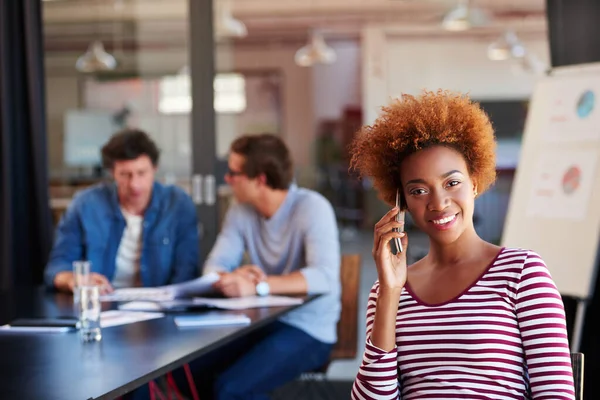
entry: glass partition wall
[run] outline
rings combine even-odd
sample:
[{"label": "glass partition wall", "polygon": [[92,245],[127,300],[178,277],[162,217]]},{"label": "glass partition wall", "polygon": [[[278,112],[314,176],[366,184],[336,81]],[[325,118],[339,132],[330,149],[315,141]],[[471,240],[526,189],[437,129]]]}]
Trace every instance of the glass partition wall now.
[{"label": "glass partition wall", "polygon": [[[245,106],[240,94],[240,77],[234,75],[220,76],[213,84],[214,70],[212,20],[212,0],[79,0],[75,1],[44,1],[43,19],[44,29],[49,156],[51,206],[57,221],[76,191],[109,177],[101,166],[100,149],[112,134],[124,128],[138,128],[144,130],[155,140],[161,151],[157,179],[165,183],[179,185],[192,196],[198,207],[203,249],[212,246],[217,228],[215,162],[215,113],[213,98],[220,112],[236,111]],[[218,94],[206,89],[215,86]]]}]

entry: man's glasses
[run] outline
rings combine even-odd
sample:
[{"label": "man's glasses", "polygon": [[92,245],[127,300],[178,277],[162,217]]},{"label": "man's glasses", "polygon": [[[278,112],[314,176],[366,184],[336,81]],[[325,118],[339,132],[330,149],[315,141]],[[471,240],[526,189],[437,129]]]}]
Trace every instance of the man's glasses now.
[{"label": "man's glasses", "polygon": [[234,177],[244,175],[244,172],[240,171],[234,171],[229,167],[228,166],[226,173],[229,177]]}]

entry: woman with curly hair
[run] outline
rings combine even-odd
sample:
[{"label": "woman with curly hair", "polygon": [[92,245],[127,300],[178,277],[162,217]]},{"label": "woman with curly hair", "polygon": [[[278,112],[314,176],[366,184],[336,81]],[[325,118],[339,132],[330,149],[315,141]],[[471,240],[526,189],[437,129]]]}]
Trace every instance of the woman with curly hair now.
[{"label": "woman with curly hair", "polygon": [[[379,278],[370,292],[367,315],[367,338],[363,361],[352,389],[352,399],[574,399],[573,380],[563,304],[556,287],[541,257],[532,251],[499,247],[480,239],[473,226],[474,199],[495,181],[495,142],[493,129],[488,118],[478,105],[462,95],[441,91],[436,93],[426,92],[418,97],[404,95],[387,107],[373,125],[364,127],[358,134],[352,146],[352,166],[364,177],[370,177],[383,200],[393,206],[399,189],[400,205],[393,208],[375,225],[373,253]],[[406,260],[407,235],[398,231],[404,223],[395,219],[407,210],[416,224],[429,238],[429,253],[409,267]],[[393,254],[389,242],[399,237],[404,251]]]}]

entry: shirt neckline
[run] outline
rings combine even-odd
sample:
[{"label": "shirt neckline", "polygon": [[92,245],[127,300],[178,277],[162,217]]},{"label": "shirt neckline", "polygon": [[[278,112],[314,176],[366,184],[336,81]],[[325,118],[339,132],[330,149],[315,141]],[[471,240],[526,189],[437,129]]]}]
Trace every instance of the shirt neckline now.
[{"label": "shirt neckline", "polygon": [[479,276],[468,286],[460,293],[452,298],[448,300],[438,303],[429,303],[422,300],[414,293],[407,281],[404,287],[407,292],[415,301],[417,303],[426,307],[440,307],[454,302],[467,293],[481,281],[481,280],[497,262],[500,256],[506,248],[502,247],[493,259]]}]

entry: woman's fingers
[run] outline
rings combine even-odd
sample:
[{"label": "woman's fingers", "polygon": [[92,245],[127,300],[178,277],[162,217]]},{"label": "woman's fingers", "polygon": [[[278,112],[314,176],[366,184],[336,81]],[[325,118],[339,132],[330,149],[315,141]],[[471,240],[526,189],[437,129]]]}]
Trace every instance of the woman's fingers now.
[{"label": "woman's fingers", "polygon": [[385,233],[390,231],[394,228],[400,229],[402,231],[404,227],[404,222],[402,221],[397,221],[393,220],[383,225],[379,228],[378,227],[377,233],[380,235],[385,234]]},{"label": "woman's fingers", "polygon": [[394,207],[385,214],[375,225],[375,229],[376,229],[382,225],[383,225],[392,220],[394,220],[396,215],[400,212],[401,212],[399,208],[395,207]]},{"label": "woman's fingers", "polygon": [[398,232],[402,232],[404,228],[404,223],[402,222],[398,222],[393,220],[382,226],[381,226],[375,234],[374,243],[375,248],[379,247],[379,245],[382,236],[389,232],[395,231]]},{"label": "woman's fingers", "polygon": [[[382,235],[381,234],[380,240],[378,244],[378,249],[377,253],[380,254],[384,252],[384,251],[388,251],[391,253],[390,241],[395,238],[400,238],[401,240],[407,235],[403,232],[399,232],[391,231],[387,233]],[[403,246],[405,245],[404,241],[403,243],[402,241]]]},{"label": "woman's fingers", "polygon": [[396,206],[389,211],[375,224],[374,229],[374,237],[372,253],[373,255],[376,253],[379,246],[381,235],[386,232],[391,230],[393,228],[400,228],[401,231],[403,227],[403,221],[396,221],[396,215],[401,212]]}]

